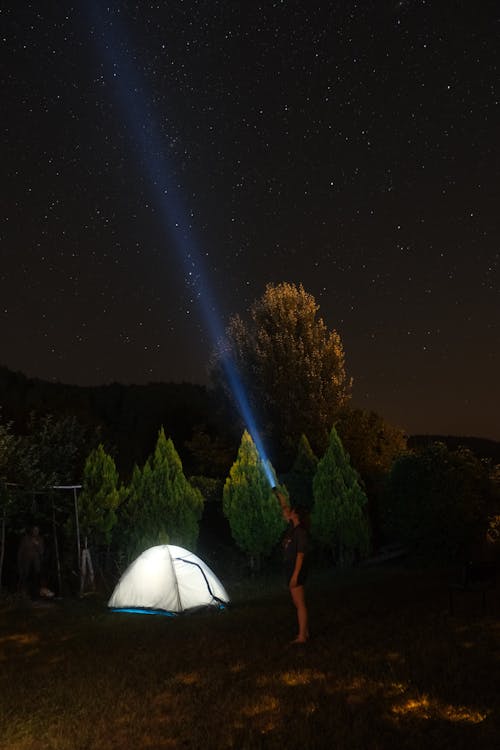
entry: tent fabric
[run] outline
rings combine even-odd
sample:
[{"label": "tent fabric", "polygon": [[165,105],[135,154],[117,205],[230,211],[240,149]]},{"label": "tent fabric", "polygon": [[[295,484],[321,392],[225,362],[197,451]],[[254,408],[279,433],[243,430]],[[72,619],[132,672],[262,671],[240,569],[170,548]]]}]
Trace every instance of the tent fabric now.
[{"label": "tent fabric", "polygon": [[108,607],[115,609],[139,609],[160,610],[177,613],[195,608],[229,602],[229,598],[222,584],[209,567],[193,553],[183,548],[172,545],[159,545],[146,550],[126,569],[119,581],[108,603]]}]

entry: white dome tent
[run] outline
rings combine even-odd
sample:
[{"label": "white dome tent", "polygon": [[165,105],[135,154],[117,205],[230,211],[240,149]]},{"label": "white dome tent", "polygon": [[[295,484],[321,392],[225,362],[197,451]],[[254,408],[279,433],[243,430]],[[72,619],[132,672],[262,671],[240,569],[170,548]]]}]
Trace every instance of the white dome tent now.
[{"label": "white dome tent", "polygon": [[209,567],[192,552],[174,545],[159,545],[146,550],[128,567],[121,577],[108,603],[108,607],[115,611],[141,612],[155,614],[174,614],[208,606],[222,608],[229,602],[229,598],[222,584]]}]

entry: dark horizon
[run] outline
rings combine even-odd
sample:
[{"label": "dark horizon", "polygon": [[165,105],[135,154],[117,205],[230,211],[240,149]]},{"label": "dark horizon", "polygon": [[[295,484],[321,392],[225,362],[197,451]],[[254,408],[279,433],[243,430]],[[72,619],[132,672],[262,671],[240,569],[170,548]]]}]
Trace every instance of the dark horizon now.
[{"label": "dark horizon", "polygon": [[[125,388],[132,387],[165,386],[189,386],[205,388],[209,386],[208,382],[197,382],[188,380],[178,381],[150,381],[141,383],[114,381],[90,384],[64,382],[59,380],[48,380],[35,376],[31,376],[18,370],[13,370],[0,361],[0,376],[2,370],[7,370],[9,374],[34,382],[56,387],[64,387],[83,389],[98,389],[116,386]],[[477,434],[462,433],[458,432],[452,433],[444,431],[423,431],[419,432],[408,430],[392,421],[393,426],[398,427],[405,433],[410,441],[429,438],[434,439],[450,439],[493,442],[500,445],[500,438]],[[386,415],[379,411],[360,406],[351,400],[350,406],[354,409],[358,408],[367,411],[373,411],[388,421]],[[0,405],[0,418],[1,416],[1,403]]]}]

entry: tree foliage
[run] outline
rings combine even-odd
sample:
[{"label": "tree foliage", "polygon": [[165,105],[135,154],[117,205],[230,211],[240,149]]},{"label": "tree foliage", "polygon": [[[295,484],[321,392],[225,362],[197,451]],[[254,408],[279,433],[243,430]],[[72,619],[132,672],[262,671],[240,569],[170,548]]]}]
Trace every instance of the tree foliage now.
[{"label": "tree foliage", "polygon": [[4,423],[0,422],[0,481],[6,482],[14,480],[14,469],[13,467],[16,451],[19,441],[18,437],[13,434],[11,422]]},{"label": "tree foliage", "polygon": [[157,544],[168,543],[169,537],[166,528],[166,518],[163,512],[163,507],[157,508],[149,501],[144,491],[145,482],[143,478],[152,469],[149,462],[141,469],[135,464],[129,484],[120,486],[121,501],[116,538],[116,546],[120,568],[128,563],[146,549]]},{"label": "tree foliage", "polygon": [[490,500],[488,516],[488,529],[487,533],[489,542],[495,545],[495,551],[498,556],[500,553],[500,464],[492,465],[489,472],[490,486]]},{"label": "tree foliage", "polygon": [[184,474],[181,460],[171,439],[166,437],[163,426],[159,431],[156,445],[153,456],[148,458],[142,470],[135,466],[129,487],[124,492],[125,498],[123,511],[125,534],[128,538],[129,554],[134,555],[150,546],[167,542],[194,549],[198,538],[200,519],[203,507],[203,499],[201,493],[189,483]]},{"label": "tree foliage", "polygon": [[364,479],[384,475],[390,471],[396,457],[406,451],[407,445],[407,439],[404,431],[387,422],[382,416],[373,411],[367,411],[359,409],[345,409],[339,416],[336,426],[337,431],[343,445],[349,454],[351,462]]},{"label": "tree foliage", "polygon": [[[218,405],[213,402],[209,391],[204,385],[185,383],[112,384],[83,387],[28,378],[20,373],[11,371],[0,365],[0,390],[4,420],[13,422],[17,434],[30,434],[30,412],[40,414],[51,413],[57,422],[71,415],[75,416],[80,424],[85,424],[88,434],[100,428],[101,433],[98,439],[86,445],[82,455],[79,471],[71,477],[73,481],[80,478],[86,456],[100,441],[108,448],[112,445],[113,455],[119,472],[127,477],[131,475],[134,463],[143,465],[162,424],[169,424],[170,435],[176,446],[184,447],[198,424],[205,424],[218,435],[224,434],[217,416]],[[189,473],[205,473],[197,467],[189,467]],[[236,452],[241,432],[238,430],[233,456]]]},{"label": "tree foliage", "polygon": [[407,546],[410,552],[428,560],[465,560],[482,544],[488,525],[488,510],[491,497],[491,484],[487,465],[482,462],[468,449],[450,450],[442,443],[434,443],[418,453],[408,453],[397,460],[390,475],[387,491],[384,497],[383,517],[384,529],[387,536]]},{"label": "tree foliage", "polygon": [[258,569],[262,557],[268,556],[278,541],[284,529],[284,523],[281,511],[269,484],[262,462],[255,445],[249,433],[245,429],[236,459],[225,482],[223,493],[223,511],[229,522],[233,538],[238,546],[249,556],[251,567]]},{"label": "tree foliage", "polygon": [[344,447],[349,454],[351,463],[359,473],[368,498],[368,512],[375,546],[381,541],[380,520],[380,503],[387,479],[396,458],[407,450],[407,438],[402,430],[390,424],[380,415],[372,411],[347,408],[341,412],[336,424],[337,431]]},{"label": "tree foliage", "polygon": [[289,494],[295,504],[299,504],[310,510],[313,504],[313,480],[317,470],[318,462],[318,458],[314,453],[306,436],[302,435],[299,441],[295,460],[290,471],[281,477],[281,483],[286,485]]},{"label": "tree foliage", "polygon": [[80,478],[86,455],[95,438],[74,416],[66,416],[57,418],[51,414],[38,415],[32,412],[29,422],[27,434],[22,436],[19,446],[17,460],[17,480],[29,490],[45,490],[57,484],[71,483]]},{"label": "tree foliage", "polygon": [[5,554],[6,522],[14,506],[14,494],[12,490],[8,485],[10,479],[12,479],[12,465],[18,442],[18,438],[12,433],[12,427],[11,423],[0,423],[0,590],[2,586],[3,566]]},{"label": "tree foliage", "polygon": [[367,503],[367,498],[359,482],[359,475],[350,463],[349,455],[345,451],[336,431],[332,428],[328,447],[318,466],[313,482],[314,505],[311,518],[313,538],[317,541],[320,547],[331,552],[335,560],[341,565],[346,565],[368,554],[370,543],[370,531],[365,511]]},{"label": "tree foliage", "polygon": [[236,449],[227,439],[225,435],[211,435],[206,427],[198,425],[194,430],[190,440],[185,442],[185,446],[190,454],[192,469],[195,474],[207,477],[218,478],[226,476],[229,470],[235,455]]},{"label": "tree foliage", "polygon": [[104,449],[103,444],[100,445],[90,453],[85,463],[83,474],[82,490],[78,498],[79,514],[79,522],[82,535],[92,537],[97,544],[104,544],[108,545],[111,541],[111,534],[117,520],[117,511],[120,501],[120,495],[118,489],[118,475],[114,460]]},{"label": "tree foliage", "polygon": [[272,444],[280,446],[284,456],[290,459],[302,434],[307,434],[316,450],[324,450],[328,441],[328,432],[340,408],[346,404],[350,397],[351,383],[346,374],[344,351],[339,334],[334,330],[330,331],[318,314],[319,306],[312,295],[306,292],[301,284],[280,283],[276,285],[268,284],[262,297],[252,304],[246,322],[238,315],[232,316],[227,331],[227,348],[239,371],[253,407]]}]

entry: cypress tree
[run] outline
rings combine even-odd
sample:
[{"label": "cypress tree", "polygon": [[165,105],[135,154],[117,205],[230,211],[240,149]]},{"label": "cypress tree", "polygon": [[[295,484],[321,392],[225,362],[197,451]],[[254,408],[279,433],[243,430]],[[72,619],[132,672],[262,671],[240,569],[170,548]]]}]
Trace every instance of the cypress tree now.
[{"label": "cypress tree", "polygon": [[[110,560],[109,556],[112,533],[118,519],[117,511],[121,498],[118,488],[118,474],[114,460],[104,449],[103,445],[99,444],[89,455],[86,460],[83,472],[82,490],[78,498],[79,514],[80,536],[82,546],[86,551],[91,545],[94,549],[92,567],[88,572],[96,565],[102,570],[106,570]],[[83,556],[80,571],[80,594],[83,594],[85,579]],[[69,528],[73,526],[72,518],[68,522]],[[92,571],[91,580],[93,585],[94,579]],[[105,557],[101,556],[105,551]]]},{"label": "cypress tree", "polygon": [[248,554],[251,570],[259,570],[262,557],[268,556],[278,541],[284,529],[284,523],[281,511],[267,479],[262,461],[250,435],[245,429],[236,460],[231,468],[223,490],[223,511],[229,522],[233,538],[242,551]]},{"label": "cypress tree", "polygon": [[109,544],[111,540],[111,532],[117,521],[116,511],[120,501],[120,495],[117,487],[118,481],[118,475],[114,460],[104,449],[103,445],[99,444],[89,455],[85,463],[83,474],[82,490],[78,499],[80,528],[83,535],[94,536],[97,543]]},{"label": "cypress tree", "polygon": [[337,562],[341,565],[348,565],[357,558],[365,556],[369,550],[370,535],[368,522],[365,513],[367,498],[359,482],[359,476],[350,463],[349,456],[344,449],[335,428],[332,428],[328,447],[323,457],[319,462],[316,474],[313,481],[314,506],[312,514],[312,535],[322,549],[330,551]]},{"label": "cypress tree", "polygon": [[163,426],[159,431],[154,454],[148,458],[142,470],[136,464],[129,486],[122,489],[124,499],[121,526],[123,531],[121,553],[125,552],[126,559],[135,558],[139,553],[152,546],[169,543],[185,547],[192,550],[196,547],[199,530],[199,521],[203,507],[203,498],[200,492],[190,484],[184,474],[181,460],[171,439],[166,437]]},{"label": "cypress tree", "polygon": [[135,464],[130,483],[127,487],[121,487],[124,498],[121,510],[120,527],[121,531],[119,548],[123,562],[129,562],[150,546],[169,543],[169,535],[167,529],[167,519],[163,500],[150,495],[152,468],[150,459],[148,459],[142,470]]},{"label": "cypress tree", "polygon": [[163,426],[159,432],[157,441],[152,461],[146,463],[148,470],[143,477],[143,500],[150,504],[153,511],[151,520],[162,518],[162,526],[167,529],[170,543],[184,546],[191,550],[195,548],[199,532],[199,521],[203,507],[203,499],[201,493],[190,484],[184,474],[181,459],[175,448],[172,439],[166,438]]}]

